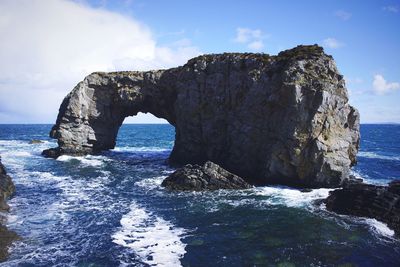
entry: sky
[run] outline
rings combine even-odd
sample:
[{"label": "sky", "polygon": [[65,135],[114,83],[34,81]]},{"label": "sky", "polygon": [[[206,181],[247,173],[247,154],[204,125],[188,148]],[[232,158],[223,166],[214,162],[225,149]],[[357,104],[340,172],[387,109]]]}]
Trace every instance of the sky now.
[{"label": "sky", "polygon": [[[273,55],[301,44],[318,44],[324,47],[325,52],[333,56],[340,72],[344,75],[350,95],[350,103],[360,110],[362,123],[400,122],[400,0],[338,1],[294,1],[238,0],[234,1],[146,0],[0,0],[0,123],[54,123],[62,100],[86,75],[96,71],[145,70],[175,67],[184,64],[187,60],[200,54],[230,52],[259,52]],[[125,119],[125,123],[166,123],[148,113]]]}]

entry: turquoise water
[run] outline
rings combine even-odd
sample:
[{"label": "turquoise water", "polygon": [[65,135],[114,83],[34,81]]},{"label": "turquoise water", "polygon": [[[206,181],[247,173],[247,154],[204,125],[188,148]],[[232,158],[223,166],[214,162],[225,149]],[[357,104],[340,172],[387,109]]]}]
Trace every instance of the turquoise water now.
[{"label": "turquoise water", "polygon": [[[305,193],[290,188],[262,187],[239,191],[225,191],[197,193],[177,193],[169,192],[160,187],[161,181],[174,170],[165,163],[173,146],[174,128],[169,125],[123,125],[119,132],[116,149],[96,156],[75,157],[63,156],[56,160],[43,158],[40,154],[43,149],[56,146],[55,141],[47,138],[51,125],[0,125],[0,155],[16,185],[17,192],[9,202],[12,211],[8,214],[8,226],[23,238],[12,246],[9,260],[0,266],[271,266],[346,266],[400,266],[400,243],[392,237],[393,231],[375,220],[336,215],[326,211],[323,206],[315,206],[313,201],[327,197],[329,189],[320,189]],[[358,163],[353,173],[371,183],[384,184],[391,180],[400,178],[400,125],[361,125],[362,140]],[[28,144],[31,139],[45,140],[43,144]]]}]

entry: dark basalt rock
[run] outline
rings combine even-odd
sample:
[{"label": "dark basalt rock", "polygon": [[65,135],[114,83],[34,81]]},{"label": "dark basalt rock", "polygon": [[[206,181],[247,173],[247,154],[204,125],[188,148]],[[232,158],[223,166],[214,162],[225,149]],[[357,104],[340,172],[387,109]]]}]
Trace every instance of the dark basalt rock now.
[{"label": "dark basalt rock", "polygon": [[135,116],[138,112],[149,113],[166,120],[176,128],[174,147],[169,162],[180,164],[202,164],[209,160],[255,184],[282,184],[301,187],[337,187],[350,175],[350,167],[355,164],[359,143],[359,114],[348,102],[348,96],[343,77],[338,71],[332,57],[324,53],[320,46],[297,46],[273,56],[265,54],[241,53],[231,53],[204,55],[191,59],[183,66],[170,69],[141,72],[135,71],[102,73],[98,72],[89,75],[66,96],[60,107],[56,123],[51,130],[50,136],[57,139],[59,148],[45,151],[44,156],[57,157],[62,154],[81,155],[114,148],[119,127],[127,116]]},{"label": "dark basalt rock", "polygon": [[60,156],[61,154],[61,152],[59,148],[52,148],[44,150],[43,149],[42,154],[43,156],[49,158],[56,158]]},{"label": "dark basalt rock", "polygon": [[[7,198],[11,196],[15,191],[15,187],[12,181],[10,176],[8,176],[0,158],[0,211],[8,211],[9,207],[6,202]],[[12,243],[15,240],[19,238],[15,232],[8,230],[6,226],[4,226],[4,220],[3,216],[0,216],[0,262],[6,260],[8,256],[8,248]]]},{"label": "dark basalt rock", "polygon": [[1,157],[0,159],[0,210],[9,210],[9,206],[6,202],[7,198],[11,196],[15,191],[15,187],[12,181],[10,176],[8,176],[4,167],[2,163],[1,162]]},{"label": "dark basalt rock", "polygon": [[15,241],[20,239],[20,238],[14,231],[10,231],[6,226],[2,225],[2,222],[0,222],[0,262],[7,260],[9,254],[8,251],[8,247]]},{"label": "dark basalt rock", "polygon": [[387,224],[390,228],[394,230],[398,237],[400,234],[400,180],[391,182],[388,186],[379,186],[355,182],[345,183],[343,188],[331,192],[328,198],[324,201],[328,210],[341,214],[365,217],[374,218]]},{"label": "dark basalt rock", "polygon": [[197,165],[191,165],[189,164],[177,170],[168,177],[162,182],[162,186],[163,186],[171,190],[178,190],[183,191],[187,190],[194,191],[228,189],[247,189],[252,187],[241,178],[229,172],[212,162],[208,161],[203,166]]}]

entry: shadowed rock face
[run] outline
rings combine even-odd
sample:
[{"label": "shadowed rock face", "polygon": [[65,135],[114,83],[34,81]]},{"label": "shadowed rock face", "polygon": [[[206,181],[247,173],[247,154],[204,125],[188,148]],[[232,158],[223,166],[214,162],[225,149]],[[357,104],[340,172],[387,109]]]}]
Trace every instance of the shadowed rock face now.
[{"label": "shadowed rock face", "polygon": [[15,187],[10,176],[7,173],[2,163],[0,157],[0,211],[8,211],[9,207],[6,201],[15,191]]},{"label": "shadowed rock face", "polygon": [[[15,187],[10,176],[7,173],[2,163],[0,157],[0,212],[8,211],[10,207],[5,201],[15,192]],[[18,235],[15,232],[8,230],[6,226],[4,226],[6,219],[1,213],[0,216],[0,263],[6,260],[8,256],[8,248],[12,243],[14,241],[19,239]]]},{"label": "shadowed rock face", "polygon": [[342,180],[349,176],[350,167],[355,164],[359,141],[359,115],[356,109],[350,106],[343,76],[338,73],[334,60],[323,52],[323,48],[316,46],[299,46],[272,56],[261,54],[244,54],[234,53],[198,56],[181,67],[165,70],[136,72],[93,73],[80,82],[64,100],[61,105],[57,121],[50,133],[51,137],[58,139],[59,148],[44,151],[44,155],[55,157],[61,154],[81,154],[94,153],[114,147],[118,130],[125,117],[135,115],[139,112],[149,112],[160,118],[164,118],[176,128],[175,144],[170,159],[174,164],[203,163],[208,160],[212,161],[252,183],[260,184],[273,183],[312,187],[334,187],[340,185]]}]

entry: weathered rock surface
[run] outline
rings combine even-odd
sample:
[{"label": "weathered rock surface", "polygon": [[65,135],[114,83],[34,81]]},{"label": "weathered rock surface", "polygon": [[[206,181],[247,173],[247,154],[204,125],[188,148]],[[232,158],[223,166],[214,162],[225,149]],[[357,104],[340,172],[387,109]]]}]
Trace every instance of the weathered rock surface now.
[{"label": "weathered rock surface", "polygon": [[[8,176],[0,158],[0,211],[8,211],[9,207],[6,202],[7,198],[11,196],[15,192],[15,187],[9,175]],[[12,243],[15,240],[19,238],[15,232],[8,230],[6,226],[4,226],[4,218],[0,214],[0,262],[6,260],[8,256],[8,248]]]},{"label": "weathered rock surface", "polygon": [[0,159],[0,211],[9,210],[9,206],[6,202],[7,198],[11,196],[15,191],[15,187],[12,181],[10,176],[8,176],[4,167],[2,163],[1,162],[1,157]]},{"label": "weathered rock surface", "polygon": [[365,217],[374,218],[387,224],[390,228],[394,230],[398,237],[400,234],[400,180],[390,182],[389,186],[381,186],[359,183],[349,183],[344,185],[343,189],[333,190],[325,201],[326,206],[328,210],[341,214]]},{"label": "weathered rock surface", "polygon": [[171,190],[185,190],[198,191],[207,190],[230,189],[246,189],[251,188],[251,185],[246,182],[241,178],[229,172],[212,162],[208,161],[202,166],[188,164],[177,170],[165,179],[162,183],[163,186]]},{"label": "weathered rock surface", "polygon": [[8,249],[12,244],[15,241],[20,239],[20,238],[14,231],[10,231],[6,226],[2,225],[2,222],[0,222],[0,262],[7,260],[9,254]]},{"label": "weathered rock surface", "polygon": [[209,160],[255,184],[275,183],[306,187],[337,187],[349,174],[350,167],[355,164],[359,141],[359,114],[348,102],[348,96],[343,77],[339,73],[331,56],[325,54],[320,46],[297,46],[272,57],[266,54],[236,53],[215,54],[196,57],[183,66],[171,69],[142,72],[127,72],[93,73],[77,85],[61,104],[57,120],[49,136],[58,139],[58,148],[44,151],[44,155],[54,157],[64,154],[80,155],[114,148],[118,130],[125,117],[135,115],[139,112],[149,112],[168,121],[176,130],[175,144],[170,157],[170,162],[182,164],[193,163],[201,164]]}]

